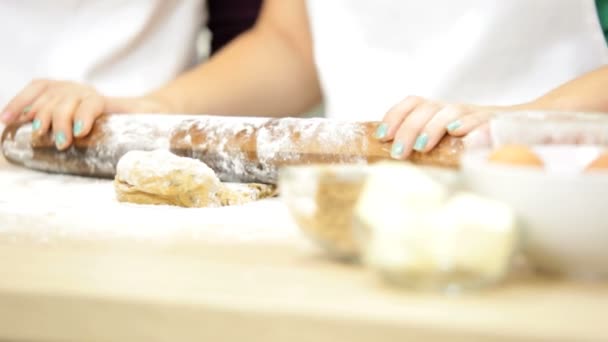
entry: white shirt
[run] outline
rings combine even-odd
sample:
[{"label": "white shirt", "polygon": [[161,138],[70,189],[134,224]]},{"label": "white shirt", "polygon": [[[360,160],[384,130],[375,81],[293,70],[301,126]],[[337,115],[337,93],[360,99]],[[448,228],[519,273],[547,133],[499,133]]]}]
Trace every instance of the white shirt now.
[{"label": "white shirt", "polygon": [[519,103],[530,100],[569,80],[608,62],[608,51],[599,22],[594,0],[319,0],[307,0],[317,66],[326,102],[327,117],[356,120],[380,120],[390,107],[408,95],[418,95],[438,100],[465,103],[502,105]]},{"label": "white shirt", "polygon": [[0,4],[0,37],[3,47],[0,57],[0,107],[7,102],[33,78],[47,78],[77,81],[92,85],[106,95],[138,95],[153,89],[172,79],[195,61],[195,44],[197,35],[205,18],[205,0],[2,0]]}]

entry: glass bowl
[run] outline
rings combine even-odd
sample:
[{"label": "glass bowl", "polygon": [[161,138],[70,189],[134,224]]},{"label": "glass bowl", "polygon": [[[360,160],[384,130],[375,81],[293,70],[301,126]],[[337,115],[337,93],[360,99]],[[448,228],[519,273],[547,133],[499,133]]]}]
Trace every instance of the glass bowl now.
[{"label": "glass bowl", "polygon": [[366,177],[368,166],[356,164],[341,164],[339,165],[314,165],[292,166],[281,168],[279,175],[279,187],[280,197],[287,207],[301,231],[331,256],[342,261],[356,261],[359,255],[358,245],[353,235],[353,210]]}]

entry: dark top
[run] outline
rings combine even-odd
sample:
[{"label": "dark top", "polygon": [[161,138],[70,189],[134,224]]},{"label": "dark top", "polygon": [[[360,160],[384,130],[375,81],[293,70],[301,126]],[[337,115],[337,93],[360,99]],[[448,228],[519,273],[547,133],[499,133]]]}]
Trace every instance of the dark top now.
[{"label": "dark top", "polygon": [[262,0],[208,0],[208,9],[209,17],[208,26],[212,34],[211,49],[212,54],[219,50],[230,41],[241,33],[252,27],[256,20],[260,10]]},{"label": "dark top", "polygon": [[604,32],[605,37],[608,43],[608,0],[596,0],[597,7],[601,25]]}]

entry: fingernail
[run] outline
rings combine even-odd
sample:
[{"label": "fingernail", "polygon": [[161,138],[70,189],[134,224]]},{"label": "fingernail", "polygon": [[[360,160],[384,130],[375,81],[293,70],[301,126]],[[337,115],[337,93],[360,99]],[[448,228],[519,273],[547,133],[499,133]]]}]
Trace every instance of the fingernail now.
[{"label": "fingernail", "polygon": [[404,152],[404,145],[402,142],[398,141],[394,143],[391,149],[391,157],[395,159],[397,159],[401,158]]},{"label": "fingernail", "polygon": [[55,143],[58,148],[62,147],[66,142],[66,137],[64,133],[62,132],[57,132],[55,135]]},{"label": "fingernail", "polygon": [[379,125],[376,131],[375,137],[378,139],[382,139],[382,138],[386,137],[388,130],[388,125],[385,123],[383,123]]},{"label": "fingernail", "polygon": [[34,119],[32,123],[32,129],[35,131],[39,130],[41,126],[41,121],[38,119]]},{"label": "fingernail", "polygon": [[9,121],[12,117],[12,113],[8,112],[4,112],[1,117],[1,120],[4,121]]},{"label": "fingernail", "polygon": [[26,114],[31,111],[32,106],[30,105],[31,106],[27,106],[22,110],[22,114]]},{"label": "fingernail", "polygon": [[462,126],[462,122],[459,120],[455,120],[447,125],[446,128],[448,132],[452,132],[456,130]]},{"label": "fingernail", "polygon": [[74,122],[73,129],[73,133],[76,137],[77,136],[82,132],[83,128],[83,122],[82,120],[78,120]]},{"label": "fingernail", "polygon": [[424,134],[419,135],[416,140],[415,142],[414,149],[415,150],[420,152],[424,150],[428,142],[429,138],[428,134],[426,133],[422,133]]}]

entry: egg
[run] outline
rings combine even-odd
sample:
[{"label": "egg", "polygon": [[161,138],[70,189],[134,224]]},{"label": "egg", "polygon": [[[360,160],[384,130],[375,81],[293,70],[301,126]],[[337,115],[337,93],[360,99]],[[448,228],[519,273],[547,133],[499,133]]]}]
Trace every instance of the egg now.
[{"label": "egg", "polygon": [[488,159],[490,162],[497,163],[524,166],[538,167],[542,168],[544,164],[540,157],[530,148],[528,146],[520,145],[505,145],[493,151],[490,155]]},{"label": "egg", "polygon": [[608,171],[608,151],[607,151],[603,153],[597,158],[587,166],[586,171]]}]

